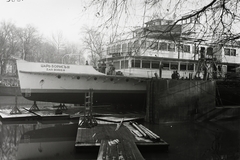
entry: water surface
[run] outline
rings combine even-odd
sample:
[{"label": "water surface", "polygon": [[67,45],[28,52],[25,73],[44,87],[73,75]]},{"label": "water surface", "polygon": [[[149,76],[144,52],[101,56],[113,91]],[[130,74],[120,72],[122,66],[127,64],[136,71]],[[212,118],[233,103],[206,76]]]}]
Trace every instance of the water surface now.
[{"label": "water surface", "polygon": [[[146,151],[142,153],[146,160],[152,160],[158,159],[165,160],[216,160],[232,160],[239,159],[239,147],[240,149],[239,133],[240,129],[239,124],[239,120],[228,121],[201,123],[173,123],[151,124],[147,123],[143,124],[159,135],[170,144],[168,152],[152,151],[153,152]],[[0,123],[0,154],[2,160],[29,159],[97,159],[97,152],[76,152],[74,147],[77,130],[77,121],[73,122],[66,121],[50,122],[39,122],[19,122],[18,124]]]}]

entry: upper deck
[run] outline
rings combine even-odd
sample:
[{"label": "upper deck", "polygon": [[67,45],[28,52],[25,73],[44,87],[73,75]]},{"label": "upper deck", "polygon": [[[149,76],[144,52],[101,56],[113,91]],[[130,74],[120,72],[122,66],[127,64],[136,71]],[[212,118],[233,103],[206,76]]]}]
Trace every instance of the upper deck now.
[{"label": "upper deck", "polygon": [[215,44],[208,40],[198,39],[196,35],[194,39],[194,36],[197,32],[198,25],[194,26],[191,34],[188,28],[191,26],[191,22],[184,24],[175,24],[173,27],[173,21],[169,20],[157,19],[158,20],[153,20],[146,23],[146,26],[136,29],[129,34],[126,39],[122,38],[108,45],[106,52],[107,52],[108,57],[131,56],[143,56],[154,57],[169,58],[181,60],[199,60],[199,58],[216,58],[219,63],[225,63],[240,64],[240,48],[239,44],[235,43],[227,44]]}]

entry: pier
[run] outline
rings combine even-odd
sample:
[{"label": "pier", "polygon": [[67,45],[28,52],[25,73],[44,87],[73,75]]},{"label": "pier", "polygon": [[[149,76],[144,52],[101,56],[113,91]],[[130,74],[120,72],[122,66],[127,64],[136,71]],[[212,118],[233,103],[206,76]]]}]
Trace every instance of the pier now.
[{"label": "pier", "polygon": [[139,160],[144,159],[140,153],[147,148],[153,151],[168,151],[169,144],[159,137],[160,138],[155,140],[141,136],[135,133],[139,132],[130,124],[132,122],[113,123],[109,122],[105,122],[97,121],[101,123],[94,127],[90,128],[86,128],[78,127],[76,141],[75,145],[76,149],[80,152],[92,150],[98,151],[98,159],[104,159],[113,158],[120,159],[121,157],[125,159],[134,159]]}]

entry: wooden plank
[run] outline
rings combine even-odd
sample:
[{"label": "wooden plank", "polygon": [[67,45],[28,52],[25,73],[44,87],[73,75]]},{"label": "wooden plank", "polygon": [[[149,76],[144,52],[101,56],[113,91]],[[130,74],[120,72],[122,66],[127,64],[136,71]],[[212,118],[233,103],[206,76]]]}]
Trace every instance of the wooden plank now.
[{"label": "wooden plank", "polygon": [[121,159],[127,159],[126,155],[123,153],[125,153],[125,149],[124,148],[123,143],[121,143],[121,140],[119,144],[118,142],[118,158]]},{"label": "wooden plank", "polygon": [[121,142],[124,149],[123,151],[124,157],[126,157],[127,160],[133,160],[134,158],[133,154],[132,153],[132,149],[130,148],[129,147],[128,143],[123,141]]},{"label": "wooden plank", "polygon": [[120,122],[123,120],[123,122],[134,121],[141,120],[145,118],[143,116],[139,117],[141,116],[137,117],[129,117],[131,118],[127,117],[129,118],[123,117],[117,117],[110,116],[106,117],[94,117],[98,120],[109,122],[119,123]]},{"label": "wooden plank", "polygon": [[118,159],[137,160],[144,160],[143,156],[141,154],[136,145],[133,141],[125,140],[126,139],[118,140],[120,139],[117,139],[113,140],[102,140],[98,155],[97,160],[114,159]]},{"label": "wooden plank", "polygon": [[[117,144],[114,144],[110,146],[109,149],[109,156],[110,154],[109,159],[114,159],[114,160],[118,158]],[[110,141],[111,143],[111,140]]]},{"label": "wooden plank", "polygon": [[134,142],[130,141],[122,141],[127,144],[123,146],[128,146],[128,148],[127,149],[132,152],[133,159],[139,160],[143,160],[144,159],[142,155]]},{"label": "wooden plank", "polygon": [[[128,123],[124,122],[122,126],[117,130],[115,130],[117,126],[117,124],[99,124],[96,126],[92,128],[80,128],[79,126],[76,138],[75,147],[81,149],[79,148],[90,147],[101,146],[101,142],[105,140],[111,140],[120,139],[124,141],[120,143],[117,146],[119,157],[122,153],[126,153],[123,155],[125,159],[130,158],[131,158],[132,152],[128,153],[129,151],[129,147],[124,147],[130,144],[124,144],[129,141],[132,143],[132,142],[136,145],[137,145],[140,150],[142,149],[145,150],[146,148],[151,150],[152,149],[156,149],[167,150],[169,145],[168,143],[161,139],[160,140],[159,142],[154,142],[150,139],[147,139],[143,137],[139,137],[135,135],[131,132],[134,128]],[[113,150],[108,150],[109,153]]]},{"label": "wooden plank", "polygon": [[134,141],[135,139],[133,135],[130,132],[125,126],[121,126],[116,132],[115,130],[117,126],[117,124],[100,124],[96,126],[91,128],[78,128],[76,139],[76,145],[74,146],[83,146],[87,144],[92,145],[100,145],[101,141],[101,140],[108,139],[122,139],[122,137],[126,137],[126,139],[132,140]]},{"label": "wooden plank", "polygon": [[[98,157],[100,157],[103,159],[101,160],[105,160],[106,158],[106,154],[107,146],[106,148],[107,142],[108,141],[101,141],[101,144],[99,150]],[[99,159],[100,158],[98,158],[98,159]]]}]

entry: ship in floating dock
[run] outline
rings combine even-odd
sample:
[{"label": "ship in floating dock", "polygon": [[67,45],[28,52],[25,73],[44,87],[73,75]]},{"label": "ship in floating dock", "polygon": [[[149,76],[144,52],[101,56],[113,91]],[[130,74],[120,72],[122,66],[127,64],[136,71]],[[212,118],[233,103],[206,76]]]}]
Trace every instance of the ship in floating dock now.
[{"label": "ship in floating dock", "polygon": [[21,60],[17,60],[17,66],[20,85],[22,95],[27,99],[34,101],[40,101],[61,103],[78,104],[84,104],[85,97],[85,93],[91,92],[94,93],[93,100],[94,105],[111,104],[127,104],[140,105],[144,104],[146,97],[146,78],[129,77],[117,75],[108,75],[101,73],[96,70],[91,66],[87,65],[71,65],[65,64],[43,63],[39,63],[29,62]]}]

